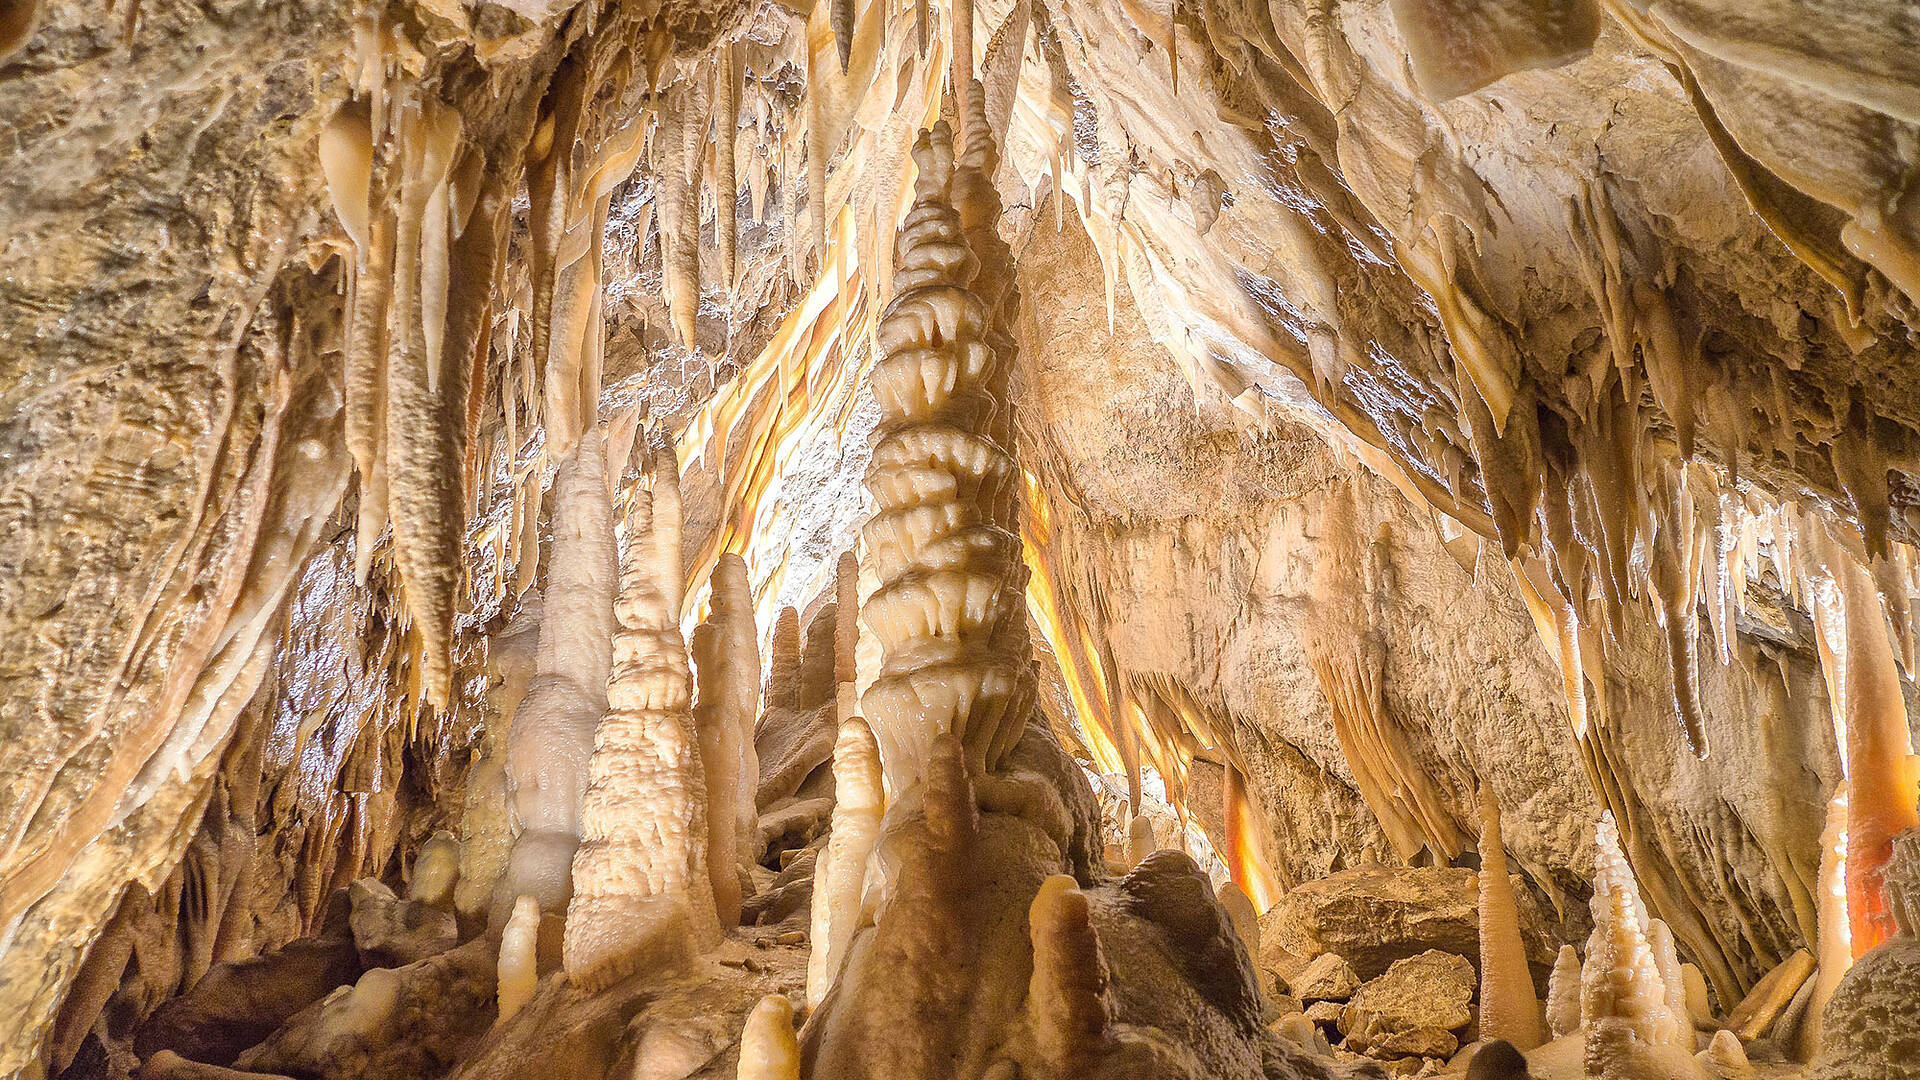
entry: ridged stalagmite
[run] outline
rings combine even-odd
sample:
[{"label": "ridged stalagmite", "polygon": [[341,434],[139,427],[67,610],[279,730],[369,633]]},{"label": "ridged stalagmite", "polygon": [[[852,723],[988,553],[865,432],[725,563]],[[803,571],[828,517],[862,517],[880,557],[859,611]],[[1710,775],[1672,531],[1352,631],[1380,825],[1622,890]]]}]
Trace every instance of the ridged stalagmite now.
[{"label": "ridged stalagmite", "polygon": [[881,585],[867,601],[862,614],[882,645],[882,670],[862,699],[893,788],[902,791],[916,783],[933,737],[950,731],[962,741],[970,769],[982,774],[997,764],[1023,729],[1034,694],[1024,591],[1026,575],[1015,516],[1018,477],[1006,448],[988,435],[1004,408],[1006,368],[988,342],[989,312],[973,285],[978,266],[949,193],[954,179],[954,152],[944,126],[920,136],[913,154],[919,166],[916,201],[902,224],[896,245],[895,293],[877,330],[881,357],[870,380],[882,417],[866,482],[878,505],[864,536]]},{"label": "ridged stalagmite", "polygon": [[607,711],[597,730],[582,822],[582,841],[574,862],[574,896],[568,912],[563,958],[569,980],[593,986],[632,972],[639,965],[668,962],[716,940],[720,931],[708,861],[708,798],[691,698],[690,667],[678,619],[682,597],[681,516],[677,469],[670,447],[655,456],[650,489],[635,490],[628,511]]}]

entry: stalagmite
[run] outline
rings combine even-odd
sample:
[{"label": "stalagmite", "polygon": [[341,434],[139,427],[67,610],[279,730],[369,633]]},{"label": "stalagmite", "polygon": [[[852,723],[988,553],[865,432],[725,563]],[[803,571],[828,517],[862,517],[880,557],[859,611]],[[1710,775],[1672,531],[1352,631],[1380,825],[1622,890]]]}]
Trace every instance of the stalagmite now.
[{"label": "stalagmite", "polygon": [[1828,579],[1814,590],[1815,626],[1849,787],[1846,810],[1846,906],[1852,954],[1857,958],[1893,933],[1894,925],[1883,888],[1884,869],[1896,834],[1920,823],[1905,701],[1877,587],[1859,560],[1830,537],[1817,536],[1814,545]]},{"label": "stalagmite", "polygon": [[859,635],[857,613],[859,609],[857,590],[859,571],[858,560],[852,551],[842,552],[837,562],[834,580],[836,613],[834,647],[835,717],[837,723],[842,724],[857,715],[859,705],[857,691],[857,650]]},{"label": "stalagmite", "polygon": [[533,997],[538,979],[536,952],[541,913],[537,898],[524,894],[514,901],[511,913],[502,930],[497,973],[498,1023],[505,1024]]},{"label": "stalagmite", "polygon": [[1643,928],[1648,924],[1635,881],[1620,848],[1610,812],[1604,812],[1596,831],[1595,890],[1592,905],[1595,926],[1582,975],[1581,996],[1585,1068],[1589,1077],[1635,1076],[1698,1077],[1701,1068],[1692,1058],[1691,1026],[1668,1008],[1668,989]]},{"label": "stalagmite", "polygon": [[812,913],[812,947],[807,968],[807,1005],[817,1007],[836,978],[848,943],[861,917],[869,857],[878,838],[885,803],[879,749],[866,722],[857,717],[842,721],[834,749],[835,802],[828,845],[817,858]]},{"label": "stalagmite", "polygon": [[613,600],[619,575],[601,438],[591,430],[560,468],[555,479],[551,549],[534,675],[508,732],[507,769],[517,835],[495,895],[493,925],[502,925],[516,897],[531,894],[548,915],[562,916],[573,892],[571,865],[581,837],[581,812],[598,725],[606,711],[613,649]]},{"label": "stalagmite", "polygon": [[1707,1048],[1698,1053],[1699,1062],[1712,1074],[1722,1080],[1749,1080],[1757,1074],[1749,1061],[1739,1039],[1733,1032],[1724,1029],[1714,1033]]},{"label": "stalagmite", "polygon": [[1252,900],[1238,884],[1230,880],[1220,885],[1216,895],[1221,905],[1228,915],[1233,929],[1247,949],[1250,956],[1256,957],[1260,956],[1260,939],[1259,914]]},{"label": "stalagmite", "polygon": [[1029,920],[1034,956],[1027,1004],[1035,1041],[1041,1060],[1064,1077],[1091,1063],[1104,1047],[1111,1016],[1106,992],[1109,975],[1098,934],[1091,924],[1088,899],[1071,876],[1057,875],[1045,880],[1030,907]]},{"label": "stalagmite", "polygon": [[1507,873],[1506,855],[1500,830],[1500,809],[1491,789],[1483,784],[1479,796],[1481,822],[1479,888],[1479,930],[1480,966],[1479,1013],[1482,1038],[1505,1040],[1524,1052],[1544,1043],[1540,1005],[1528,968],[1524,943],[1520,933],[1517,905]]},{"label": "stalagmite", "polygon": [[[582,816],[582,838],[573,864],[574,892],[567,919],[563,961],[570,981],[601,986],[647,965],[666,964],[717,939],[720,931],[709,859],[708,791],[691,699],[690,667],[678,619],[682,598],[681,511],[677,466],[669,443],[654,457],[650,489],[635,491],[628,507],[607,710],[597,729]],[[738,910],[738,884],[726,899]],[[729,862],[724,880],[737,882]]]},{"label": "stalagmite", "polygon": [[1157,842],[1153,834],[1151,821],[1143,814],[1136,814],[1130,819],[1125,850],[1126,860],[1129,869],[1143,860],[1157,848]]},{"label": "stalagmite", "polygon": [[[723,929],[738,925],[741,894],[740,875],[754,860],[758,821],[752,793],[759,769],[751,736],[754,719],[759,713],[759,656],[746,563],[730,552],[720,557],[712,573],[712,615],[695,632],[693,647],[699,690],[695,713],[707,797],[708,865],[716,907]],[[670,467],[665,452],[656,471],[656,523],[659,515],[659,485]]]},{"label": "stalagmite", "polygon": [[862,612],[883,648],[882,670],[862,700],[894,791],[915,783],[934,735],[950,731],[961,739],[974,772],[990,772],[1020,733],[1035,695],[1026,639],[1025,570],[1015,526],[1015,474],[1007,451],[985,434],[1004,398],[1007,372],[987,340],[989,312],[972,289],[979,263],[965,242],[960,215],[949,202],[955,160],[945,127],[921,135],[913,154],[919,166],[916,201],[901,228],[896,250],[896,292],[877,331],[883,357],[874,367],[871,384],[883,417],[867,480],[879,508],[866,527],[867,547],[881,582]]},{"label": "stalagmite", "polygon": [[1580,1025],[1580,998],[1581,966],[1577,952],[1573,945],[1562,945],[1551,973],[1546,1008],[1546,1018],[1549,1035],[1557,1039],[1577,1031]]},{"label": "stalagmite", "polygon": [[794,1011],[791,1002],[783,995],[768,995],[757,1002],[747,1019],[741,1036],[737,1080],[801,1080],[801,1059],[793,1025]]},{"label": "stalagmite", "polygon": [[423,846],[412,867],[408,896],[412,900],[439,906],[450,906],[459,874],[460,847],[451,832],[443,830],[436,832]]}]

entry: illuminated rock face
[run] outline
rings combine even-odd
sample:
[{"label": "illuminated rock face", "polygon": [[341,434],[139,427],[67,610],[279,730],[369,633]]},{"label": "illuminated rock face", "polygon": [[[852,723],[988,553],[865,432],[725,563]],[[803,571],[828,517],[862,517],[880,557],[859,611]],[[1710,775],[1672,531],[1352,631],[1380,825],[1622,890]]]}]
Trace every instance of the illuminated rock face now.
[{"label": "illuminated rock face", "polygon": [[[1315,1075],[1335,1069],[1303,1014],[1278,1045],[1229,925],[1331,875],[1494,865],[1482,799],[1496,801],[1513,896],[1465,890],[1486,1031],[1529,1043],[1520,952],[1549,1000],[1538,1067],[1734,1076],[1775,1067],[1755,1036],[1844,1076],[1908,1056],[1889,1032],[1914,951],[1897,845],[1916,820],[1910,751],[1920,414],[1920,94],[1908,8],[1892,1],[1141,3],[1114,1],[735,3],[256,4],[239,13],[160,0],[96,7],[0,1],[0,342],[0,1074],[211,1076],[202,1066],[471,1076],[729,1073],[745,1026],[752,1073],[980,1075]],[[639,684],[612,674],[614,516],[640,483],[618,465],[644,431],[671,435],[686,473],[686,542],[635,634],[674,639],[710,615],[694,708],[682,654]],[[615,912],[669,878],[712,945],[742,892],[780,896],[782,929],[749,926],[638,985],[621,916],[579,919],[569,980],[553,977],[583,834],[588,903]],[[818,685],[752,705],[757,631],[832,602],[842,615]],[[622,784],[610,759],[590,813],[591,749],[646,727],[641,714],[672,715],[673,785]],[[1226,869],[1233,887],[1195,876],[1153,827],[1107,868],[1098,837],[1138,817]],[[945,109],[963,132],[950,183],[910,151]],[[843,722],[862,711],[875,742],[826,769]],[[1078,766],[1127,795],[1124,815],[1100,822]],[[871,1003],[895,961],[916,971],[894,1012]],[[827,585],[854,547],[865,578]]]}]

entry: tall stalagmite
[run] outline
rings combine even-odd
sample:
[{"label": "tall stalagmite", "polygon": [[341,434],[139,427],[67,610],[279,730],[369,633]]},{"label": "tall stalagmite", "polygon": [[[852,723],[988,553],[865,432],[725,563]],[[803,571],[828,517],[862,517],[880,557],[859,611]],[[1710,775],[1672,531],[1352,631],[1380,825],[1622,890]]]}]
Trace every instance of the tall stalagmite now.
[{"label": "tall stalagmite", "polygon": [[548,915],[563,915],[573,891],[570,867],[581,838],[581,810],[597,728],[606,710],[613,649],[613,599],[619,576],[601,433],[591,429],[560,467],[555,479],[551,550],[534,674],[508,733],[507,771],[517,832],[506,870],[495,890],[492,923],[503,926],[518,896],[531,895]]},{"label": "tall stalagmite", "polygon": [[745,560],[729,552],[719,558],[712,573],[711,616],[695,631],[693,646],[699,694],[694,710],[707,793],[708,867],[718,914],[723,928],[738,925],[742,875],[753,861],[758,822],[753,796],[758,767],[752,736],[760,698],[760,662]]},{"label": "tall stalagmite", "polygon": [[917,199],[901,227],[895,249],[896,291],[877,330],[881,356],[870,380],[882,417],[867,480],[878,507],[864,534],[880,583],[862,612],[883,647],[882,668],[862,700],[893,789],[902,791],[916,783],[934,737],[946,731],[960,737],[970,769],[982,774],[997,764],[1021,733],[1035,693],[1026,636],[1025,571],[1016,525],[1017,473],[1005,448],[988,434],[1003,420],[1007,369],[990,344],[990,311],[973,285],[979,267],[949,193],[954,179],[954,154],[944,127],[916,143]]},{"label": "tall stalagmite", "polygon": [[678,619],[683,594],[679,471],[669,444],[653,455],[649,488],[635,489],[628,508],[625,549],[622,554],[608,709],[596,732],[582,824],[582,841],[574,862],[575,891],[567,916],[563,963],[571,980],[593,986],[632,972],[637,965],[668,962],[716,939],[719,931],[708,859],[708,799],[692,705],[690,667]]},{"label": "tall stalagmite", "polygon": [[1490,788],[1483,787],[1479,796],[1481,819],[1479,894],[1480,993],[1480,1029],[1484,1038],[1505,1040],[1521,1050],[1530,1050],[1544,1042],[1541,1008],[1529,970],[1500,829],[1500,807]]}]

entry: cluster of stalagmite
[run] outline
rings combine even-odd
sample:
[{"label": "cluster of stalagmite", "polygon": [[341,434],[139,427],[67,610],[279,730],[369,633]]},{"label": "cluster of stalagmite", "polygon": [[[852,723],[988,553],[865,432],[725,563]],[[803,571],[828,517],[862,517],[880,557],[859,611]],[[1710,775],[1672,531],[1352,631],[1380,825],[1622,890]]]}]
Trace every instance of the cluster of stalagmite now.
[{"label": "cluster of stalagmite", "polygon": [[[956,159],[945,127],[921,135],[915,146],[916,201],[901,225],[895,250],[896,290],[876,333],[881,352],[870,381],[882,415],[867,481],[878,508],[865,528],[867,551],[882,584],[867,600],[862,615],[882,645],[883,666],[862,700],[892,786],[901,791],[917,781],[934,736],[950,732],[962,741],[970,768],[983,774],[998,764],[1019,736],[1034,698],[1024,599],[1025,570],[1014,516],[1019,482],[1007,449],[990,434],[1005,423],[1006,368],[991,339],[993,313],[974,284],[980,267],[952,195]],[[1004,292],[1007,284],[995,275],[985,281],[986,292]]]},{"label": "cluster of stalagmite", "polygon": [[[604,719],[598,723],[582,814],[582,841],[573,860],[573,895],[567,913],[563,963],[570,979],[591,985],[631,971],[633,964],[671,957],[716,939],[721,929],[710,865],[709,790],[692,703],[691,669],[678,619],[682,594],[680,474],[670,445],[652,454],[650,485],[633,491],[628,507],[611,671]],[[733,814],[725,812],[721,824],[728,841],[734,834]],[[717,866],[732,883],[733,865]],[[737,911],[738,885],[728,894]]]}]

